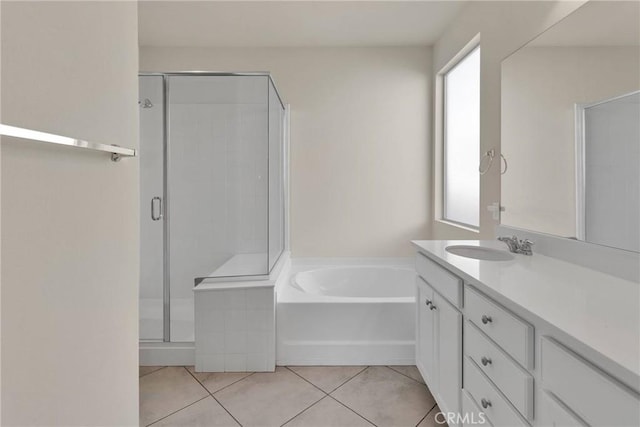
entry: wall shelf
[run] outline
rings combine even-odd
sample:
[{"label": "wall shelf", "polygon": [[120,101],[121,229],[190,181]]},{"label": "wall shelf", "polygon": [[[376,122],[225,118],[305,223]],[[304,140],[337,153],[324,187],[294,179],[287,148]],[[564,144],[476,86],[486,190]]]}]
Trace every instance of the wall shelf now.
[{"label": "wall shelf", "polygon": [[111,153],[111,161],[118,161],[124,157],[135,157],[137,154],[136,150],[115,145],[110,145],[82,140],[43,132],[31,130],[23,128],[0,124],[0,135],[34,141],[53,144],[62,145],[85,149],[95,151]]}]

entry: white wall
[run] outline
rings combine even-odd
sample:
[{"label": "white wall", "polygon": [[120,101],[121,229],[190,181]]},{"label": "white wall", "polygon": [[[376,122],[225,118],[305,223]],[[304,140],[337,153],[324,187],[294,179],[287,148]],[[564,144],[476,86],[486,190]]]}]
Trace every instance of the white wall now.
[{"label": "white wall", "polygon": [[[107,154],[2,138],[2,319],[2,425],[138,425],[138,305],[138,159],[126,159],[114,164]],[[137,80],[137,7],[135,2],[2,2],[1,52],[2,56],[2,122],[131,148],[138,145]]]},{"label": "white wall", "polygon": [[430,161],[428,154],[431,68],[429,48],[244,48],[228,49],[143,47],[140,51],[140,70],[147,71],[204,70],[219,71],[271,71],[279,91],[286,102],[291,104],[291,245],[293,256],[402,256],[411,254],[410,239],[428,238],[429,199],[426,185]]},{"label": "white wall", "polygon": [[576,237],[575,126],[574,104],[579,103],[592,103],[640,89],[640,58],[637,47],[527,47],[504,62],[503,75],[503,145],[502,150],[509,162],[510,170],[502,177],[502,203],[506,208],[501,221],[506,225],[561,236]]},{"label": "white wall", "polygon": [[[479,33],[481,49],[481,108],[480,131],[481,135],[480,152],[483,153],[492,148],[500,150],[500,125],[501,61],[512,52],[581,5],[584,1],[497,1],[495,2],[470,2],[449,27],[433,47],[433,71],[434,75],[438,72]],[[445,238],[473,239],[482,238],[492,238],[497,221],[493,220],[487,206],[500,200],[500,176],[496,161],[496,166],[480,178],[480,232],[476,233],[438,221],[434,213],[434,209],[430,209],[430,217],[434,218],[431,237],[436,239]],[[430,176],[431,182],[429,186],[433,201],[439,197],[437,192],[439,168],[434,167]],[[437,129],[434,134],[436,148],[439,138],[439,133]],[[439,123],[442,119],[436,113],[434,123]],[[433,153],[437,164],[439,154],[437,150]]]}]

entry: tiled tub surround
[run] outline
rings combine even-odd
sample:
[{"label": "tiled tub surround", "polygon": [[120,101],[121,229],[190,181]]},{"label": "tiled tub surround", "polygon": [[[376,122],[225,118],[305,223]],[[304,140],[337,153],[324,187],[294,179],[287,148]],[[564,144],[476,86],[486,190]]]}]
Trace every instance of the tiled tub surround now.
[{"label": "tiled tub surround", "polygon": [[303,366],[278,367],[273,373],[196,373],[193,367],[145,367],[140,369],[140,425],[167,426],[297,426],[320,427],[341,426],[345,427],[388,426],[435,427],[439,425],[435,420],[439,410],[415,366]]},{"label": "tiled tub surround", "polygon": [[272,286],[248,287],[197,292],[196,301],[196,368],[198,372],[263,371],[273,371],[275,364],[275,296]]},{"label": "tiled tub surround", "polygon": [[483,411],[493,425],[545,426],[550,425],[640,425],[640,284],[536,253],[532,256],[517,255],[510,261],[481,261],[446,253],[446,246],[462,244],[506,249],[500,241],[416,241],[416,257],[418,300],[416,306],[418,318],[417,364],[442,410],[476,414]]},{"label": "tiled tub surround", "polygon": [[289,279],[279,282],[277,290],[277,365],[415,365],[415,272],[412,259],[400,258],[354,259],[347,258],[339,259],[320,258],[316,259],[293,259]]},{"label": "tiled tub surround", "polygon": [[194,287],[195,299],[195,369],[199,372],[236,372],[240,371],[257,372],[269,372],[275,370],[275,287],[278,282],[287,279],[290,266],[289,253],[285,252],[273,269],[267,280],[207,280]]}]

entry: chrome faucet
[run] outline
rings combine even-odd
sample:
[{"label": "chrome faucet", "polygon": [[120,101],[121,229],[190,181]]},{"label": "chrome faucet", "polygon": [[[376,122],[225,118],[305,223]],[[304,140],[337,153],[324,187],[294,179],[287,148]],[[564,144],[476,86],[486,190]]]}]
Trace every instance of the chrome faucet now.
[{"label": "chrome faucet", "polygon": [[498,237],[498,241],[499,240],[505,243],[508,247],[510,252],[519,254],[528,255],[532,255],[532,245],[535,243],[528,239],[520,240],[515,235],[510,237],[504,236]]}]

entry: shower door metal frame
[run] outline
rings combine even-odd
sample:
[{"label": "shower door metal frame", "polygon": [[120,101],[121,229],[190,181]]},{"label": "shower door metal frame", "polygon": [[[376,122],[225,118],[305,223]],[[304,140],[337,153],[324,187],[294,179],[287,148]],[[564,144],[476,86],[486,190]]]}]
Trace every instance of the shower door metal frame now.
[{"label": "shower door metal frame", "polygon": [[[169,77],[174,76],[236,76],[240,77],[247,76],[265,76],[272,85],[282,108],[286,116],[287,108],[284,103],[270,72],[223,72],[199,71],[151,72],[142,72],[137,73],[139,77],[150,76],[160,76],[163,80],[163,204],[163,306],[163,342],[171,344],[171,328],[170,255],[170,216],[169,169],[170,160],[169,151],[169,102],[170,92]],[[217,281],[240,281],[247,277],[253,280],[267,280],[271,271],[269,264],[269,233],[268,229],[269,219],[269,209],[267,205],[267,274],[259,275],[253,275],[231,276],[207,279]],[[287,234],[285,230],[287,224],[285,216],[282,230],[284,246],[274,265],[274,267],[288,246],[286,238]],[[269,186],[269,157],[267,153],[267,194]],[[286,198],[283,196],[283,212],[286,212]],[[283,169],[283,186],[288,184]],[[206,278],[195,278],[196,285]],[[269,100],[269,91],[267,85],[267,108]],[[269,135],[269,124],[267,120],[267,135]],[[287,194],[285,187],[283,194]],[[270,197],[267,196],[267,204]]]},{"label": "shower door metal frame", "polygon": [[138,77],[162,77],[163,91],[163,100],[162,105],[163,123],[162,128],[163,136],[162,147],[163,157],[163,180],[162,184],[163,188],[162,193],[163,200],[161,213],[163,222],[163,323],[162,342],[170,342],[170,300],[169,261],[169,205],[168,182],[167,174],[168,172],[168,130],[169,130],[167,117],[168,113],[168,105],[167,101],[169,92],[168,85],[168,77],[164,73],[144,72],[139,72]]}]

